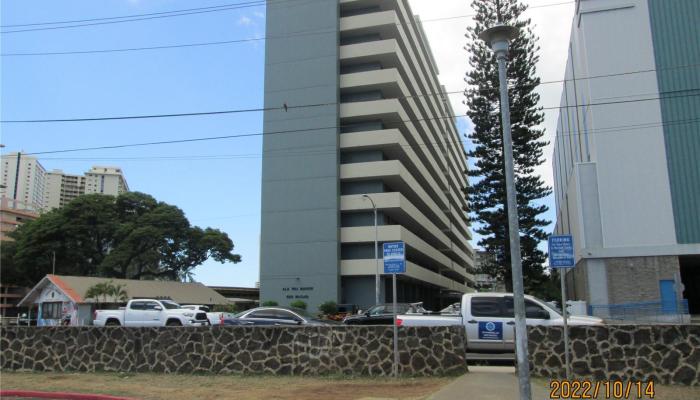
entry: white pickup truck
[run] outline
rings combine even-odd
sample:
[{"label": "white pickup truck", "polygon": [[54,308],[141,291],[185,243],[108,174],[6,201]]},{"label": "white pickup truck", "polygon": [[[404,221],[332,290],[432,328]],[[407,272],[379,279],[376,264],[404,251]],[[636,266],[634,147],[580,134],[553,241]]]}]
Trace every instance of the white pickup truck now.
[{"label": "white pickup truck", "polygon": [[95,310],[93,324],[97,326],[153,327],[164,326],[197,326],[210,325],[205,312],[186,309],[181,308],[179,304],[165,300],[141,299],[135,299],[129,301],[124,309],[114,310]]},{"label": "white pickup truck", "polygon": [[[397,316],[397,325],[402,326],[464,326],[466,330],[468,351],[509,352],[514,352],[514,324],[513,295],[509,293],[471,293],[463,295],[460,308],[459,314],[427,315],[408,314]],[[561,314],[546,303],[536,298],[525,295],[526,321],[527,325],[538,325],[563,326],[563,318]],[[593,325],[603,325],[603,320],[599,318],[583,316],[567,316],[567,322],[570,326]]]}]

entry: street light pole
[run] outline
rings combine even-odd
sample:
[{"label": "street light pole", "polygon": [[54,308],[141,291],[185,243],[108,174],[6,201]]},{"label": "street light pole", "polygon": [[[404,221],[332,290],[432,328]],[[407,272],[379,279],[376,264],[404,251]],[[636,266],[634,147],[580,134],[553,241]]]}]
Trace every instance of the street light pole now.
[{"label": "street light pole", "polygon": [[507,199],[507,206],[513,290],[516,337],[516,354],[518,370],[520,400],[531,400],[531,390],[529,376],[529,363],[528,358],[523,279],[519,232],[519,226],[517,204],[517,190],[515,184],[509,103],[506,64],[510,40],[515,39],[518,35],[518,28],[499,23],[483,32],[478,36],[487,43],[495,53],[498,62],[501,105],[501,114],[503,134],[503,145]]},{"label": "street light pole", "polygon": [[377,210],[376,205],[370,196],[366,194],[363,194],[362,197],[368,199],[371,203],[373,208],[374,214],[374,224],[375,234],[374,247],[375,269],[375,304],[380,304],[380,281],[379,270],[378,247],[378,227]]}]

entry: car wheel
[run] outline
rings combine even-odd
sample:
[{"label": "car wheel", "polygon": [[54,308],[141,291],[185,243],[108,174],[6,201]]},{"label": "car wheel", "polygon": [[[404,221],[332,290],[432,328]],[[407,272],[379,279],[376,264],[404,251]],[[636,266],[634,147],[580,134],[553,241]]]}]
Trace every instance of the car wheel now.
[{"label": "car wheel", "polygon": [[119,321],[115,320],[108,320],[105,325],[106,326],[120,326],[120,325]]},{"label": "car wheel", "polygon": [[169,327],[178,326],[182,326],[181,322],[177,320],[170,320],[166,322],[166,326],[171,326]]}]

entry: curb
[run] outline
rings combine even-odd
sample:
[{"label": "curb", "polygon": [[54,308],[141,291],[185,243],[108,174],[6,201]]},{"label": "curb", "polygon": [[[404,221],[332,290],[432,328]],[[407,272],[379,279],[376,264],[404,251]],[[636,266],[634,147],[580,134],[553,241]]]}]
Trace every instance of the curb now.
[{"label": "curb", "polygon": [[0,398],[9,397],[29,397],[45,399],[64,400],[136,400],[134,398],[106,395],[78,393],[62,392],[29,391],[30,390],[0,390]]}]

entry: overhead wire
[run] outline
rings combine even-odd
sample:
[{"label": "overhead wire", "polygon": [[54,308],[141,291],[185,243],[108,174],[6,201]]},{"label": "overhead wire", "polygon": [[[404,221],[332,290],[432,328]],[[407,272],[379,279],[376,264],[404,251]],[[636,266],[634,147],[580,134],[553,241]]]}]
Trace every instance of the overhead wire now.
[{"label": "overhead wire", "polygon": [[[160,13],[139,14],[133,15],[134,19],[129,16],[94,18],[82,20],[76,20],[73,22],[89,22],[89,23],[63,26],[21,29],[17,30],[2,31],[3,34],[60,29],[75,28],[90,26],[112,24],[145,20],[215,12],[224,11],[241,8],[261,6],[266,4],[266,0],[259,0],[246,3],[233,3],[226,5],[187,9],[180,11],[168,11]],[[422,22],[430,22],[469,18],[473,17],[477,14],[468,14],[455,16],[434,18],[421,21]],[[0,28],[59,24],[74,23],[65,21],[55,21],[53,22],[48,22],[28,24],[18,24],[1,26]],[[572,4],[576,2],[571,1],[531,6],[526,9],[542,8]],[[267,0],[267,2],[278,1],[293,1],[291,0]],[[89,21],[100,21],[98,22],[91,22]],[[112,20],[120,19],[116,21]]]},{"label": "overhead wire", "polygon": [[243,5],[253,3],[265,3],[265,0],[257,0],[240,3],[230,3],[213,6],[182,9],[159,12],[151,13],[144,13],[118,16],[93,18],[74,20],[68,20],[30,23],[18,24],[0,25],[0,28],[7,28],[31,26],[48,25],[65,24],[97,21],[132,18],[147,16],[159,15],[184,12],[219,8]]},{"label": "overhead wire", "polygon": [[[52,154],[85,151],[103,150],[110,149],[137,147],[170,144],[187,143],[237,138],[273,135],[308,132],[331,129],[339,129],[353,125],[336,125],[311,128],[307,128],[249,133],[193,138],[159,141],[124,144],[77,148],[24,153],[30,155]],[[459,117],[467,116],[467,114],[459,114],[457,115],[452,115],[437,117],[403,120],[400,122],[409,123],[428,120],[453,119]],[[627,102],[634,102],[654,100],[661,100],[671,98],[700,97],[700,93],[691,95],[671,96],[649,99],[645,99],[631,100]],[[443,144],[450,144],[455,142],[439,142]],[[618,104],[621,102],[613,102],[607,104]],[[591,105],[582,104],[577,107],[579,107]],[[594,105],[602,105],[606,103],[597,103]],[[463,144],[466,142],[459,140]],[[565,108],[566,106],[560,107]]]},{"label": "overhead wire", "polygon": [[[13,120],[1,120],[0,123],[53,123],[76,122],[90,122],[120,120],[149,119],[179,117],[202,116],[245,113],[271,111],[286,111],[290,109],[312,108],[338,105],[342,102],[326,102],[324,103],[302,104],[303,105],[286,104],[276,107],[266,107],[195,112],[157,114],[92,117],[41,119]],[[539,110],[550,110],[568,108],[575,108],[588,107],[602,105],[630,103],[644,101],[660,100],[670,97],[660,97],[636,99],[562,106],[540,107]],[[464,91],[452,92],[425,93],[414,95],[392,97],[386,99],[402,99],[426,96],[440,96],[453,93],[461,93]],[[659,92],[659,95],[665,94],[700,90],[700,88],[694,88],[675,91],[671,91]],[[618,75],[623,75],[632,74],[630,72],[617,74]],[[607,77],[612,76],[612,74],[608,74],[600,77]],[[699,94],[693,94],[687,96],[698,96]],[[576,80],[581,80],[585,78],[576,78]]]},{"label": "overhead wire", "polygon": [[208,13],[241,9],[246,8],[264,6],[266,2],[261,0],[249,3],[256,3],[252,4],[240,3],[244,5],[236,5],[228,7],[209,10],[203,10],[186,12],[163,15],[154,15],[145,17],[108,21],[93,22],[81,24],[47,27],[32,28],[13,30],[6,30],[0,31],[3,34],[8,34],[28,32],[65,29],[91,26],[117,24],[121,23],[139,21],[158,19],[182,16]]},{"label": "overhead wire", "polygon": [[[71,160],[88,161],[92,160],[113,161],[152,161],[205,160],[256,159],[263,157],[263,153],[242,153],[238,154],[183,155],[167,156],[146,156],[124,157],[42,157],[46,160]],[[584,131],[558,131],[542,139],[549,140],[555,137],[562,137],[586,135],[613,134],[620,134],[635,130],[635,134],[641,134],[641,130],[651,128],[687,124],[700,123],[700,118],[686,119],[622,125],[582,130]],[[264,152],[264,157],[288,157],[306,155],[322,155],[333,154],[343,151],[335,146],[302,146],[295,148],[288,148],[268,151]],[[435,147],[439,144],[450,144],[450,142],[438,141],[415,144],[405,144],[391,143],[392,147],[414,148],[429,147]],[[466,140],[459,143],[467,144]],[[23,153],[29,155],[38,153]]]}]

